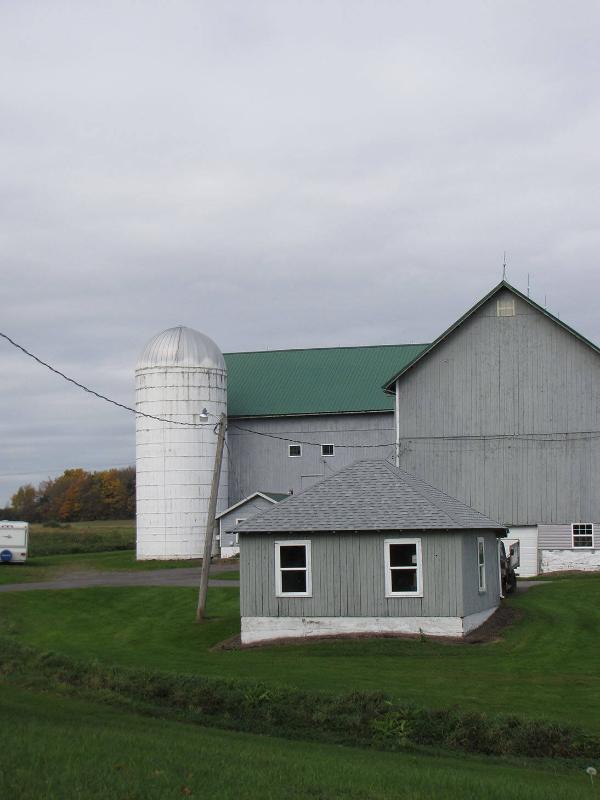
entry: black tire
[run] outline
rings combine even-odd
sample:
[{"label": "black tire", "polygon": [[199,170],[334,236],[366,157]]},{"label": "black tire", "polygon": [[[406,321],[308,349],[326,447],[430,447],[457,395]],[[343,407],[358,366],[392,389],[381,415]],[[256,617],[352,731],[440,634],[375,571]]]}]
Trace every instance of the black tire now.
[{"label": "black tire", "polygon": [[506,577],[505,588],[505,594],[511,594],[515,592],[517,585],[517,580],[516,576],[514,572],[509,572]]}]

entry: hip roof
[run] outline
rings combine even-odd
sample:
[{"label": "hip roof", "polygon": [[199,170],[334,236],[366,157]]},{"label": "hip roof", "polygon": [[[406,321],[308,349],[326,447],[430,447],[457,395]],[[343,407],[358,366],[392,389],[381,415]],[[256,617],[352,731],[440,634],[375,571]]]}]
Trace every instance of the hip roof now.
[{"label": "hip roof", "polygon": [[297,495],[290,496],[271,508],[254,516],[236,528],[240,532],[273,533],[318,531],[423,530],[474,530],[489,529],[504,531],[504,527],[459,500],[448,495],[417,477],[394,466],[383,460],[359,460],[347,466]]}]

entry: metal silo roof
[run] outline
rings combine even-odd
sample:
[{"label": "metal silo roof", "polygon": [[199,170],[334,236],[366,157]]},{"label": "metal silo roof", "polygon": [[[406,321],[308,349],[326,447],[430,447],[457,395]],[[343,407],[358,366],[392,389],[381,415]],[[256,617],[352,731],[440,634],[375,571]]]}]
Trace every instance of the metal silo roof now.
[{"label": "metal silo roof", "polygon": [[201,367],[212,369],[226,370],[226,364],[220,349],[212,339],[196,330],[183,326],[176,326],[160,333],[148,342],[139,359],[136,366],[136,370],[155,367]]}]

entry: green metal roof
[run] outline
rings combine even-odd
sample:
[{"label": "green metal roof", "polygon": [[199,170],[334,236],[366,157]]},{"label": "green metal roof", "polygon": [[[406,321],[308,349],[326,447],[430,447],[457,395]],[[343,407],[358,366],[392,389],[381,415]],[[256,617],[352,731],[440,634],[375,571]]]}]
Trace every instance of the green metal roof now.
[{"label": "green metal roof", "polygon": [[231,353],[225,354],[228,373],[228,415],[233,417],[282,416],[346,413],[369,411],[393,411],[393,398],[385,394],[381,387],[385,379],[415,359],[428,346],[423,344],[406,344],[357,347],[346,347]]}]

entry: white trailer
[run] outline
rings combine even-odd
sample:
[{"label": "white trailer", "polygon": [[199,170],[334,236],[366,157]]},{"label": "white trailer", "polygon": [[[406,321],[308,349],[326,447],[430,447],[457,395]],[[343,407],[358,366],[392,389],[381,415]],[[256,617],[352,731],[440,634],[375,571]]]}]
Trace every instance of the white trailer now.
[{"label": "white trailer", "polygon": [[29,526],[27,522],[13,521],[0,521],[0,563],[21,563],[25,561],[27,557],[28,540]]}]

